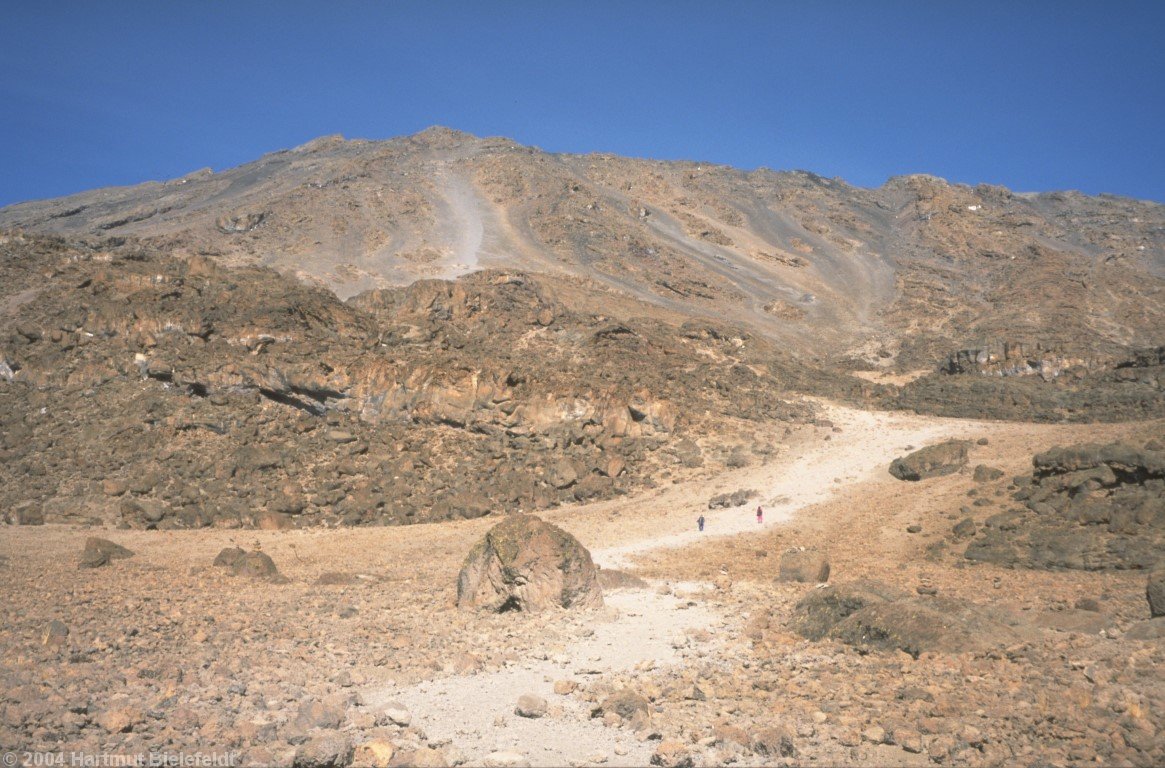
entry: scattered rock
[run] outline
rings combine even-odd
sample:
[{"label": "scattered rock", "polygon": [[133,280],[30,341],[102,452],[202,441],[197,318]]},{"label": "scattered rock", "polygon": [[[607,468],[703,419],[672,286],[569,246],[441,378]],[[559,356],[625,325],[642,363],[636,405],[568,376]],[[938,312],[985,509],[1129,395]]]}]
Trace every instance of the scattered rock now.
[{"label": "scattered rock", "polygon": [[127,707],[122,707],[104,711],[97,716],[96,723],[107,732],[113,734],[130,732],[144,720],[143,713],[133,708]]},{"label": "scattered rock", "polygon": [[1125,632],[1124,637],[1134,640],[1145,641],[1152,641],[1165,640],[1165,615],[1147,620],[1135,623]]},{"label": "scattered rock", "polygon": [[709,501],[707,507],[711,510],[725,508],[732,508],[742,506],[748,503],[751,499],[756,497],[759,494],[754,490],[740,489],[730,493],[724,493],[713,496]]},{"label": "scattered rock", "polygon": [[47,626],[42,636],[42,644],[47,646],[51,645],[56,646],[66,644],[70,631],[68,626],[61,621],[53,619]]},{"label": "scattered rock", "polygon": [[392,743],[384,739],[373,739],[355,746],[352,764],[353,768],[389,768],[395,751]]},{"label": "scattered rock", "polygon": [[922,526],[919,524],[911,524],[907,526],[906,530],[908,533],[915,534],[922,532]]},{"label": "scattered rock", "polygon": [[1002,470],[982,464],[980,464],[975,467],[973,474],[973,480],[980,483],[993,481],[1000,478],[1005,474]]},{"label": "scattered rock", "polygon": [[412,721],[412,715],[404,706],[396,702],[390,702],[382,711],[383,718],[388,722],[403,727],[408,727]]},{"label": "scattered rock", "polygon": [[501,612],[513,610],[536,611],[552,606],[567,608],[588,608],[602,606],[602,592],[589,551],[567,532],[532,515],[513,515],[491,529],[468,555],[458,577],[457,602],[459,607]]},{"label": "scattered rock", "polygon": [[793,630],[810,640],[819,640],[825,637],[837,624],[850,615],[867,606],[898,599],[904,596],[900,591],[878,582],[867,581],[837,584],[811,591],[797,603],[789,623]]},{"label": "scattered rock", "polygon": [[295,720],[295,724],[304,729],[335,729],[340,727],[346,715],[346,708],[336,703],[316,700],[309,700],[302,703],[299,708]]},{"label": "scattered rock", "polygon": [[792,757],[798,755],[792,732],[782,726],[775,726],[762,729],[752,734],[751,741],[752,749],[759,754],[774,757]]},{"label": "scattered rock", "polygon": [[531,764],[530,760],[524,755],[520,753],[512,751],[498,751],[488,754],[483,760],[482,765],[486,768],[529,768]]},{"label": "scattered rock", "polygon": [[233,574],[258,579],[262,579],[276,583],[284,583],[288,581],[279,572],[270,556],[260,551],[246,551],[240,548],[225,548],[216,557],[213,564],[220,567],[229,567]]},{"label": "scattered rock", "polygon": [[630,689],[623,688],[609,696],[601,702],[600,706],[592,712],[592,717],[597,717],[606,714],[613,713],[625,720],[631,720],[637,712],[645,713],[649,712],[650,704],[647,699]]}]

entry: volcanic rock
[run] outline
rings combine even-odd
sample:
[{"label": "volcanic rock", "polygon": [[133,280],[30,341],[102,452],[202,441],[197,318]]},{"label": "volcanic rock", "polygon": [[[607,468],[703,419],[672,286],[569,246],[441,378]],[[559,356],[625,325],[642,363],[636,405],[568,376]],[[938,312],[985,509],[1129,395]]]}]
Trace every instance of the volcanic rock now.
[{"label": "volcanic rock", "polygon": [[968,441],[952,440],[932,446],[928,446],[893,461],[890,466],[890,474],[901,480],[917,481],[929,478],[950,474],[957,471],[967,463],[969,445]]},{"label": "volcanic rock", "polygon": [[111,541],[96,537],[90,537],[86,540],[80,563],[80,568],[96,568],[108,564],[111,560],[128,558],[133,556],[133,552]]},{"label": "volcanic rock", "polygon": [[491,529],[468,555],[458,577],[457,604],[461,607],[497,612],[514,610],[535,611],[554,606],[565,608],[602,606],[602,592],[590,554],[575,538],[563,530],[532,515],[513,515]]}]

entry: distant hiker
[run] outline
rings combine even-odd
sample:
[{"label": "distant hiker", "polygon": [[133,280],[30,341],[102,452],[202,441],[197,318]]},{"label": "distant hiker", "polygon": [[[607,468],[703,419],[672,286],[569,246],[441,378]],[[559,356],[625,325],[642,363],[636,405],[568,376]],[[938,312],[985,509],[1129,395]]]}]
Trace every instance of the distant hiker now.
[{"label": "distant hiker", "polygon": [[698,529],[701,533],[704,529],[705,523],[705,519],[703,515],[700,515],[697,521]]},{"label": "distant hiker", "polygon": [[762,507],[758,505],[756,512],[756,519],[758,524],[763,523],[763,511]]}]

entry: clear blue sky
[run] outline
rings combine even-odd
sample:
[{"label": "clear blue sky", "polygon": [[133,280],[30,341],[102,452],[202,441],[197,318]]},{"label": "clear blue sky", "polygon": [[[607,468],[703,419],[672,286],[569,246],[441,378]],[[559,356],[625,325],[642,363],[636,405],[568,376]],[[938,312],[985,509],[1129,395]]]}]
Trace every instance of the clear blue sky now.
[{"label": "clear blue sky", "polygon": [[0,205],[106,186],[170,178],[207,166],[220,170],[331,132],[359,138],[389,138],[438,124],[564,152],[605,151],[634,156],[711,161],[743,167],[799,168],[873,187],[895,174],[926,172],[964,183],[1000,183],[1017,190],[1077,189],[1165,201],[1165,2],[822,1],[777,2],[546,0],[539,2],[224,2],[4,0],[0,34]]}]

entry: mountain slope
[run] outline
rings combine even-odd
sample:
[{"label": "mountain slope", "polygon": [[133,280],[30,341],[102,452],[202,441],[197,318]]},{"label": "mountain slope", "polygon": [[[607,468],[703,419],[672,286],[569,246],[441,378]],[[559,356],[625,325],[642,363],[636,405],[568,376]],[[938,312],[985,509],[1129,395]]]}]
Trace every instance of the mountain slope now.
[{"label": "mountain slope", "polygon": [[923,176],[897,178],[872,191],[802,172],[745,171],[699,163],[646,161],[606,155],[554,155],[501,139],[481,139],[446,129],[430,129],[414,136],[382,141],[348,141],[332,136],[219,173],[204,171],[169,182],[95,191],[0,209],[0,226],[84,238],[134,237],[179,256],[208,255],[228,265],[261,264],[325,286],[345,298],[369,289],[403,285],[425,277],[451,278],[487,267],[590,279],[659,308],[662,315],[713,316],[748,325],[797,353],[858,366],[928,367],[954,349],[1006,338],[1046,346],[1071,346],[1093,355],[1161,343],[1165,321],[1165,206],[1113,197],[1089,197],[1074,193],[1023,195],[988,186],[970,188]]}]

